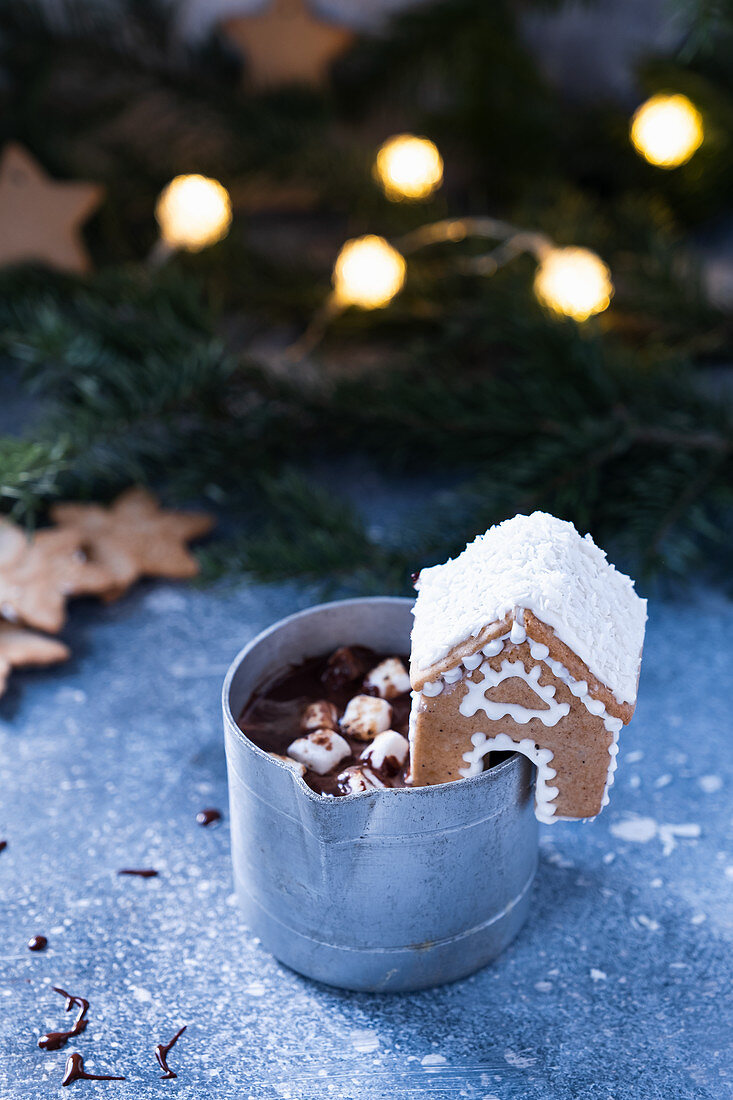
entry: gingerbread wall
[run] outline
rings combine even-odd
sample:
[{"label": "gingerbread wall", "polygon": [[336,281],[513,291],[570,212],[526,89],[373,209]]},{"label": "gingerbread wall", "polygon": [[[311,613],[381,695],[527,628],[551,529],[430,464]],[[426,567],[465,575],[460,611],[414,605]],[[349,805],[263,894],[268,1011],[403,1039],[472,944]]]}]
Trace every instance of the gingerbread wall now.
[{"label": "gingerbread wall", "polygon": [[[487,658],[473,671],[462,669],[463,677],[454,684],[445,683],[440,694],[433,698],[421,694],[412,725],[411,740],[412,781],[414,785],[431,785],[460,779],[468,766],[463,756],[474,749],[472,736],[483,733],[489,739],[503,732],[516,744],[526,739],[553,753],[549,765],[557,774],[548,782],[559,791],[551,803],[556,817],[582,818],[595,816],[600,811],[608,777],[614,736],[606,727],[603,716],[590,713],[585,703],[543,662],[532,658],[529,640],[516,644],[507,639],[501,652]],[[535,711],[548,711],[554,707],[568,710],[551,726],[545,725],[539,716],[522,723],[507,715],[492,720],[480,708],[471,717],[461,713],[459,708],[470,695],[474,704],[482,695],[491,702],[508,704]],[[544,700],[522,679],[512,676],[482,692],[477,686],[485,680],[482,670],[485,661],[498,674],[506,661],[522,663],[527,674],[535,677],[539,688],[556,688],[553,696],[546,690]]]}]

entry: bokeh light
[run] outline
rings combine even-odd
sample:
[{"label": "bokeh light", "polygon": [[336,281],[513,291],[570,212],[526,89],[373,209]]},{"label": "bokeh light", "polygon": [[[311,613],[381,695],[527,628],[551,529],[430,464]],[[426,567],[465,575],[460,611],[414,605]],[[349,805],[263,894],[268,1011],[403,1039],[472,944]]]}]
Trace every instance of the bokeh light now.
[{"label": "bokeh light", "polygon": [[171,248],[196,252],[217,242],[227,235],[232,218],[230,197],[225,187],[217,181],[200,175],[182,175],[174,178],[162,191],[156,204],[155,215],[159,225],[163,241]]},{"label": "bokeh light", "polygon": [[355,305],[365,309],[379,308],[387,305],[401,289],[405,281],[406,265],[403,256],[382,237],[373,234],[347,241],[343,246],[335,263],[333,274],[333,283],[336,300],[342,306]]},{"label": "bokeh light", "polygon": [[437,148],[432,141],[409,134],[401,134],[388,139],[379,149],[375,164],[375,174],[387,197],[394,201],[427,199],[441,184],[443,177],[443,161]]},{"label": "bokeh light", "polygon": [[633,117],[631,125],[631,140],[638,153],[655,166],[671,169],[686,163],[700,146],[704,137],[702,116],[690,100],[682,94],[659,94],[653,96],[638,108]]},{"label": "bokeh light", "polygon": [[580,322],[606,309],[613,294],[613,285],[608,267],[596,254],[585,248],[568,247],[550,249],[542,258],[539,264],[534,283],[535,294],[543,305],[555,313],[570,317]]}]

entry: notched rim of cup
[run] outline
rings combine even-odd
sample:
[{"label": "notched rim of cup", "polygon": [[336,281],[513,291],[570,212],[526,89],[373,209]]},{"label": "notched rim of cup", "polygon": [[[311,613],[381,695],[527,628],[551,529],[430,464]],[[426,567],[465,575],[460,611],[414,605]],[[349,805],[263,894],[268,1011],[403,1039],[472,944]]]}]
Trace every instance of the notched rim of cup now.
[{"label": "notched rim of cup", "polygon": [[231,663],[225,677],[222,689],[222,703],[225,720],[229,728],[247,748],[263,759],[269,766],[278,768],[288,773],[299,791],[319,805],[336,805],[350,803],[357,799],[391,797],[407,797],[430,791],[437,791],[455,787],[456,782],[460,783],[462,789],[495,779],[505,770],[517,764],[522,758],[521,753],[513,752],[506,760],[475,776],[440,784],[419,787],[379,788],[340,796],[325,797],[308,786],[302,776],[289,766],[255,744],[240,727],[231,707],[231,689],[234,678],[246,654],[268,636],[293,621],[325,608],[361,604],[367,601],[373,603],[411,603],[409,597],[375,596],[371,597],[359,597],[322,603],[305,608],[279,620],[258,634],[240,650]]}]

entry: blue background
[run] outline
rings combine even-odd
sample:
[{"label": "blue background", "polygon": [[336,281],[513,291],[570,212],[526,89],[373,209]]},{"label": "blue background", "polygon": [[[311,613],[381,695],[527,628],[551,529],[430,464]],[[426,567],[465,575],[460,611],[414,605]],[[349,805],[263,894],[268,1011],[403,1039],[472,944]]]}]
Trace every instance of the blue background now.
[{"label": "blue background", "polygon": [[[730,898],[733,876],[730,803],[733,604],[703,589],[676,603],[652,603],[637,715],[621,736],[620,764],[610,806],[594,824],[544,827],[532,916],[518,939],[494,965],[463,982],[416,995],[391,997],[344,993],[313,984],[276,964],[243,927],[232,896],[227,823],[205,830],[195,824],[195,814],[205,805],[226,809],[226,781],[219,708],[220,685],[229,662],[246,640],[279,617],[315,601],[317,594],[299,585],[256,587],[243,582],[204,589],[144,584],[115,605],[76,604],[65,633],[75,653],[67,667],[14,675],[0,706],[0,833],[9,843],[0,856],[0,942],[2,946],[0,1098],[57,1096],[67,1052],[78,1048],[92,1071],[126,1074],[127,1083],[75,1083],[76,1091],[134,1099],[170,1094],[188,1098],[457,1097],[508,1100],[724,1098],[731,1095],[730,1020]],[[91,1000],[88,1030],[64,1050],[45,1054],[36,1047],[38,1035],[67,1021],[54,983]],[[170,1056],[179,1080],[161,1082],[152,1049],[185,1023],[189,1027]],[[155,866],[158,879],[117,877],[119,867]],[[30,954],[25,941],[37,932],[50,938],[46,953]]]}]

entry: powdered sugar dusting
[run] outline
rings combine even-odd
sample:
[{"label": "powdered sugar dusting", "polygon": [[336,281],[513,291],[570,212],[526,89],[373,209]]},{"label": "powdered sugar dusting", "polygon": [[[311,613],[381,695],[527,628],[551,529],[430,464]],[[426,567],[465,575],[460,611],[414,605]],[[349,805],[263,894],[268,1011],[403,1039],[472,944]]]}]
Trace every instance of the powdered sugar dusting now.
[{"label": "powdered sugar dusting", "polygon": [[520,609],[527,609],[552,628],[559,637],[613,693],[619,702],[635,702],[646,617],[646,601],[636,595],[632,580],[615,569],[588,535],[582,539],[572,524],[537,511],[529,516],[519,515],[492,528],[472,542],[456,559],[421,571],[414,611],[415,620],[412,635],[412,661],[422,671],[444,658],[454,646],[477,634],[486,626]]}]

